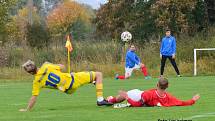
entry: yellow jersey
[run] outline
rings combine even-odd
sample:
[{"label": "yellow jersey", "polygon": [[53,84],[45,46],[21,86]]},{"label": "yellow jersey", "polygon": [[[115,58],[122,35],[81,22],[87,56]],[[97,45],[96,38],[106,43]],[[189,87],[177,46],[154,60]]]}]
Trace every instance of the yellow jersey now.
[{"label": "yellow jersey", "polygon": [[49,63],[44,63],[39,69],[35,75],[35,80],[34,78],[33,84],[32,95],[36,96],[39,95],[40,89],[43,88],[48,88],[59,89],[59,90],[64,92],[72,86],[70,85],[74,82],[74,78],[71,75],[70,73],[65,73],[61,72],[60,66],[58,65],[53,64]]}]

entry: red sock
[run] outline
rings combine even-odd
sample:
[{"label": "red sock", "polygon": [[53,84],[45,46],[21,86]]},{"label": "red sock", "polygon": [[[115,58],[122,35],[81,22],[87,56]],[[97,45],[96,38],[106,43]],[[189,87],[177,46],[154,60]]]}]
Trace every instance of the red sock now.
[{"label": "red sock", "polygon": [[125,76],[118,76],[118,79],[123,79],[121,80],[125,79]]},{"label": "red sock", "polygon": [[144,76],[148,76],[147,68],[145,66],[141,68],[141,70]]},{"label": "red sock", "polygon": [[108,100],[108,102],[113,103],[117,103],[116,98],[117,97],[113,97],[113,98]]}]

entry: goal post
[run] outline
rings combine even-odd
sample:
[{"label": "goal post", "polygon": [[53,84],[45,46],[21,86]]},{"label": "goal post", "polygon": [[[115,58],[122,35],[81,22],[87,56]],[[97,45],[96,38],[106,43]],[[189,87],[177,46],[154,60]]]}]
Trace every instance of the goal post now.
[{"label": "goal post", "polygon": [[201,48],[199,49],[194,49],[194,76],[198,75],[197,74],[197,51],[206,51],[215,50],[215,48]]}]

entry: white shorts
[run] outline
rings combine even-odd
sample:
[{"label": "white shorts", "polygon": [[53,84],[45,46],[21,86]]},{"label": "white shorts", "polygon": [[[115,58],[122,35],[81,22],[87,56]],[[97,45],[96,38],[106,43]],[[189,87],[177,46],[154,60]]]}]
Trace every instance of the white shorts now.
[{"label": "white shorts", "polygon": [[141,99],[141,94],[145,91],[142,91],[138,89],[132,89],[134,90],[127,91],[127,94],[129,98],[135,101],[140,101]]},{"label": "white shorts", "polygon": [[125,77],[130,77],[131,76],[134,69],[140,69],[140,65],[138,65],[134,64],[136,65],[132,68],[128,68],[130,67],[125,68]]}]

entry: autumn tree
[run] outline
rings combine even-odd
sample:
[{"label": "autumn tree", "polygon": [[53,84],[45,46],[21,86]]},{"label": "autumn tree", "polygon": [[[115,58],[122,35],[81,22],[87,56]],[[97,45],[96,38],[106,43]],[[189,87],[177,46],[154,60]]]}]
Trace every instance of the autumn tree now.
[{"label": "autumn tree", "polygon": [[[80,29],[80,27],[83,28],[87,27],[87,23],[89,25],[91,22],[91,17],[83,6],[75,2],[67,1],[63,2],[65,3],[60,4],[54,9],[51,11],[47,17],[47,21],[48,27],[52,35],[56,35],[65,36],[66,33],[72,32],[77,34],[76,30]],[[84,31],[79,31],[80,35],[84,33]],[[74,27],[77,27],[75,30]]]},{"label": "autumn tree", "polygon": [[42,20],[38,13],[37,14],[37,9],[35,6],[33,9],[31,18],[33,21],[31,25],[29,22],[29,11],[27,7],[25,7],[19,10],[17,15],[13,16],[11,21],[7,23],[7,30],[8,34],[7,38],[10,42],[15,44],[19,46],[27,46],[27,45],[33,48],[35,47],[37,48],[41,48],[45,46],[47,46],[47,42],[49,41],[49,31],[48,33],[47,28],[43,23],[42,25]]}]

